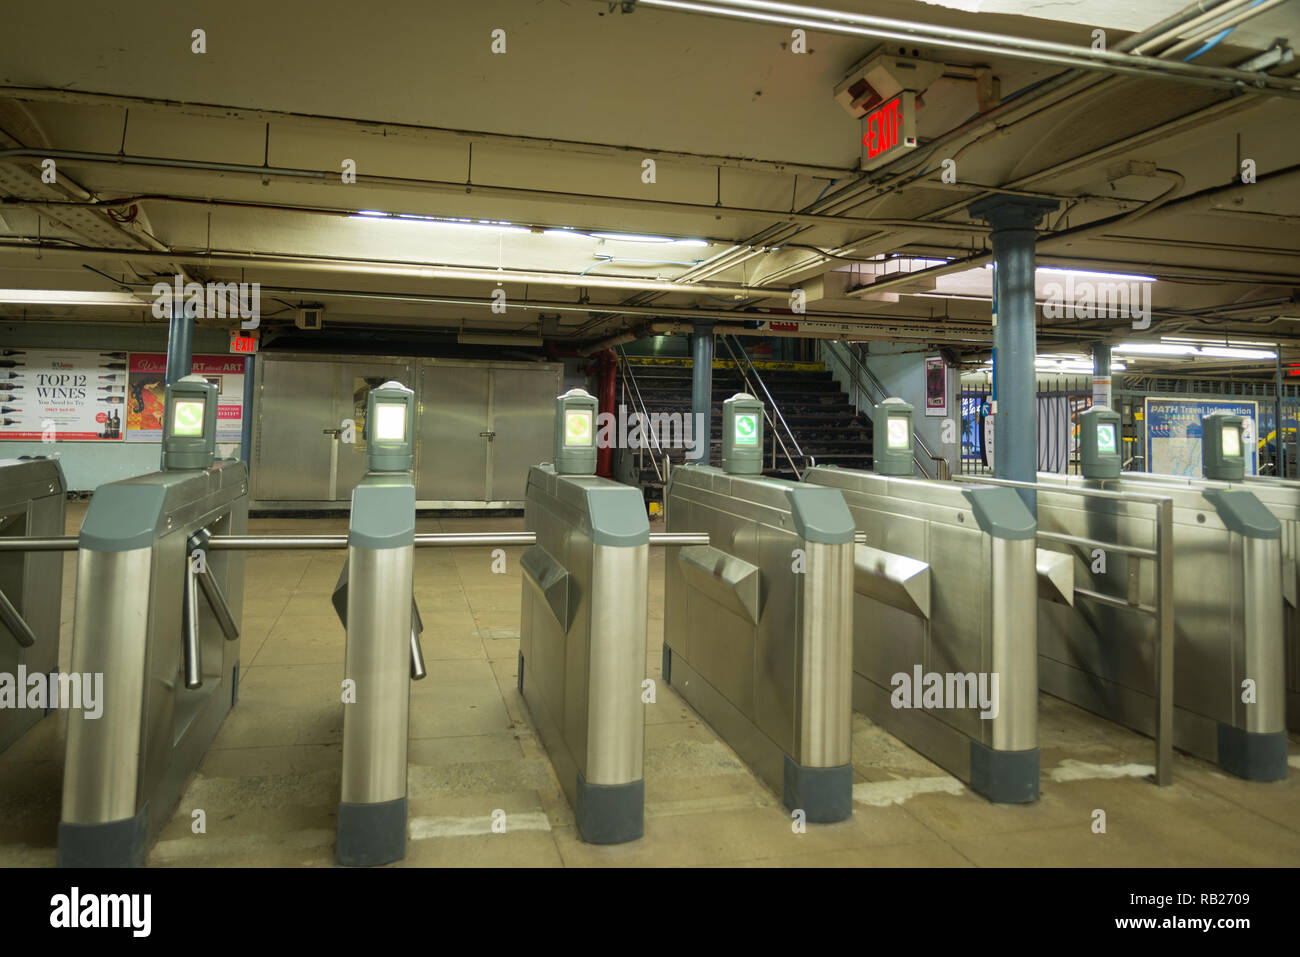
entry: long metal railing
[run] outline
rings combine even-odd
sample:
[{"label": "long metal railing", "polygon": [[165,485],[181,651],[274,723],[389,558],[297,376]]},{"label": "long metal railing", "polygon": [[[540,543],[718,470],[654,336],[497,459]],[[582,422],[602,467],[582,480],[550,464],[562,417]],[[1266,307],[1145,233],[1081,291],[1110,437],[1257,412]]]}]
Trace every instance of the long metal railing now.
[{"label": "long metal railing", "polygon": [[[827,339],[821,343],[825,353],[831,356],[860,390],[868,395],[875,405],[888,397],[888,392],[878,378],[858,358],[851,347],[846,348],[848,363],[836,347],[837,343]],[[950,477],[950,467],[946,458],[934,454],[914,428],[912,432],[913,446],[913,461],[924,477],[946,479]],[[921,457],[917,454],[916,449],[920,449],[924,456],[935,464],[935,475],[931,474]]]},{"label": "long metal railing", "polygon": [[[212,550],[269,550],[342,549],[348,546],[348,534],[328,535],[273,535],[211,536],[205,547]],[[505,546],[525,546],[536,544],[536,534],[531,532],[484,532],[480,533],[427,533],[415,535],[414,547]],[[80,540],[76,535],[46,538],[0,538],[0,552],[76,551]],[[704,533],[652,533],[649,543],[654,546],[708,545],[710,537]]]},{"label": "long metal railing", "polygon": [[957,475],[955,481],[981,485],[996,485],[1055,494],[1071,494],[1081,497],[1153,506],[1156,524],[1156,547],[1152,549],[1126,545],[1116,542],[1043,530],[1037,532],[1038,541],[1083,548],[1097,548],[1154,562],[1156,569],[1156,592],[1154,605],[1145,605],[1132,598],[1122,598],[1075,586],[1075,594],[1111,607],[1123,608],[1154,618],[1156,626],[1156,760],[1155,784],[1164,787],[1172,783],[1172,760],[1174,705],[1173,508],[1173,498],[1165,496],[1051,485],[979,476]]},{"label": "long metal railing", "polygon": [[[798,480],[802,474],[779,431],[776,426],[779,421],[795,450],[795,454],[810,467],[815,466],[815,458],[803,452],[777,404],[742,345],[737,342],[733,348],[733,336],[722,335],[718,337],[727,349],[749,393],[757,397],[760,393],[764,401],[764,416],[773,437],[772,458],[772,468],[776,469],[776,445],[780,444],[781,450]],[[742,356],[753,375],[753,382],[741,361]],[[766,410],[770,404],[772,414]]]}]

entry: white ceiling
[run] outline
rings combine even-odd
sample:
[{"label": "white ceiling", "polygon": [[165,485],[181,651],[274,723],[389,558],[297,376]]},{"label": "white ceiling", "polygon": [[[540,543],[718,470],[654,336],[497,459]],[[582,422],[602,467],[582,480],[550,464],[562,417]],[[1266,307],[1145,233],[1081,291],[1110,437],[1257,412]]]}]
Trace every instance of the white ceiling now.
[{"label": "white ceiling", "polygon": [[[537,331],[542,316],[559,316],[547,333],[587,346],[654,316],[601,310],[635,306],[677,317],[744,307],[787,309],[791,289],[829,271],[852,271],[852,260],[894,255],[962,260],[987,250],[987,231],[964,207],[992,187],[1059,198],[1040,238],[1039,260],[1055,265],[1157,276],[1152,304],[1169,335],[1190,330],[1290,338],[1293,290],[1300,288],[1300,180],[1292,169],[1300,144],[1300,101],[1158,80],[1087,75],[1073,98],[1054,104],[1035,85],[1063,72],[1058,66],[919,48],[958,74],[989,66],[1010,106],[981,118],[973,81],[947,75],[925,92],[916,152],[868,175],[857,171],[862,126],[833,100],[835,83],[878,44],[866,39],[812,33],[808,55],[791,54],[789,28],[646,9],[625,16],[591,0],[485,0],[472,4],[387,3],[372,15],[331,14],[318,3],[134,3],[128,12],[85,0],[58,5],[22,4],[8,10],[0,45],[0,125],[5,145],[38,151],[0,161],[0,288],[140,289],[180,269],[196,279],[260,281],[277,309],[324,300],[331,323]],[[1184,6],[1179,0],[1059,3],[824,0],[819,6],[1088,46],[1093,27],[1107,30],[1109,46]],[[914,323],[935,342],[987,339],[988,303],[967,297],[986,274],[978,257],[946,277],[897,278],[873,296],[840,291],[809,303],[810,317],[850,323],[865,337],[886,336],[885,324]],[[1300,35],[1300,3],[1288,2],[1246,23],[1196,63],[1234,65],[1278,38]],[[123,311],[7,305],[0,316],[124,321]],[[1047,323],[1040,334],[1048,346],[1130,334],[1098,324]],[[91,153],[271,168],[264,173],[119,164],[85,157]],[[59,185],[39,183],[41,151],[84,154],[58,161]],[[705,245],[591,237],[595,231],[701,242]],[[499,283],[513,305],[504,317],[485,307]],[[1240,184],[1241,157],[1256,161],[1260,182]],[[958,183],[939,182],[939,162],[956,157]],[[190,53],[192,29],[205,29],[208,53]],[[507,53],[491,54],[491,30],[506,30]],[[338,171],[354,159],[359,181],[344,185]],[[656,183],[641,181],[644,159],[656,161]],[[623,278],[624,288],[603,288],[594,277]],[[962,299],[914,295],[963,289]]]}]

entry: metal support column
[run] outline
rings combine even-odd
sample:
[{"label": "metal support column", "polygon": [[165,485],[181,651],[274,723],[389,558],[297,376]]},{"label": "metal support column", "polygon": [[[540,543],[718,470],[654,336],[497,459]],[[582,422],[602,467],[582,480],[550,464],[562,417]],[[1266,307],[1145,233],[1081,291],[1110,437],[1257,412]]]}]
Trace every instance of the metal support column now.
[{"label": "metal support column", "polygon": [[1112,352],[1109,344],[1097,342],[1092,345],[1093,364],[1092,395],[1094,405],[1100,405],[1113,409],[1113,389],[1111,359]]},{"label": "metal support column", "polygon": [[[994,475],[1002,479],[1035,482],[1037,467],[1036,376],[1036,318],[1034,250],[1036,225],[1045,214],[1059,207],[1058,201],[996,194],[977,201],[968,208],[972,216],[990,223],[994,258],[994,417]],[[1018,489],[1027,506],[1036,514],[1035,496],[1032,490]]]},{"label": "metal support column", "polygon": [[240,460],[251,466],[251,455],[254,391],[254,382],[256,359],[253,355],[245,358],[241,431]]},{"label": "metal support column", "polygon": [[165,383],[169,385],[179,379],[190,374],[192,367],[192,344],[195,319],[191,316],[187,316],[183,299],[178,298],[173,300],[168,339]]},{"label": "metal support column", "polygon": [[714,354],[713,321],[697,320],[694,324],[692,375],[692,429],[697,423],[701,425],[702,437],[693,434],[693,438],[703,443],[698,448],[698,458],[692,460],[694,464],[709,465],[710,461],[712,382],[712,370]]},{"label": "metal support column", "polygon": [[1282,478],[1286,478],[1286,447],[1283,416],[1283,376],[1281,360],[1281,343],[1277,345],[1275,380],[1275,463],[1274,474]]}]

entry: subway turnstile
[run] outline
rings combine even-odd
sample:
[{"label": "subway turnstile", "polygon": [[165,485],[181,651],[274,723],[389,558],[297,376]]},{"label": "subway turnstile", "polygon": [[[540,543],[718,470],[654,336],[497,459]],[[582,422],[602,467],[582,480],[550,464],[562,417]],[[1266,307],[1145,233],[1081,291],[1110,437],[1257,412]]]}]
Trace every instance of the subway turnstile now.
[{"label": "subway turnstile", "polygon": [[367,401],[366,437],[368,472],[353,492],[346,562],[334,594],[334,603],[346,627],[343,764],[336,853],[338,863],[349,866],[372,866],[400,860],[405,856],[407,831],[407,750],[411,678],[423,677],[424,669],[419,647],[419,617],[413,601],[413,582],[416,499],[412,468],[413,392],[392,380],[371,391]]},{"label": "subway turnstile", "polygon": [[523,585],[518,685],[574,812],[579,835],[589,843],[614,845],[643,836],[645,706],[642,699],[647,649],[649,527],[643,497],[637,489],[594,476],[596,401],[579,389],[558,397],[555,462],[531,468],[527,482],[525,522],[537,541],[522,554]]},{"label": "subway turnstile", "polygon": [[668,532],[708,532],[712,545],[669,548],[665,558],[665,606],[664,677],[781,798],[788,809],[804,811],[808,822],[834,822],[852,813],[851,710],[854,523],[839,491],[761,476],[763,405],[745,394],[723,403],[724,469],[690,465],[674,469],[665,496]]},{"label": "subway turnstile", "polygon": [[96,491],[80,532],[71,671],[102,676],[102,713],[95,718],[82,709],[70,710],[57,855],[60,866],[139,866],[236,699],[239,657],[238,630],[243,598],[243,552],[207,550],[210,536],[242,535],[247,529],[248,473],[243,462],[213,460],[216,417],[216,385],[191,375],[167,385],[162,446],[163,471],[103,486]]},{"label": "subway turnstile", "polygon": [[[877,723],[993,801],[1018,804],[1035,800],[1039,793],[1037,648],[1035,618],[1039,587],[1034,518],[1014,489],[973,487],[832,467],[815,467],[805,471],[803,482],[841,491],[858,531],[865,533],[867,543],[856,545],[854,581],[853,704]],[[911,472],[910,427],[904,465]],[[925,682],[936,692],[928,702],[922,692]]]},{"label": "subway turnstile", "polygon": [[[1300,568],[1297,563],[1300,552],[1300,483],[1276,479],[1252,477],[1240,482],[1226,482],[1200,478],[1149,473],[1125,472],[1122,476],[1123,481],[1160,493],[1159,486],[1170,485],[1202,490],[1243,490],[1253,495],[1280,523],[1281,589],[1284,601],[1283,612],[1286,728],[1300,731],[1300,611],[1297,607],[1300,590]],[[1104,487],[1114,487],[1108,482]]]},{"label": "subway turnstile", "polygon": [[[1158,547],[1150,512],[1121,501],[1082,498],[1065,490],[1071,487],[1163,495],[1173,499],[1174,707],[1174,747],[1215,762],[1238,777],[1268,781],[1286,778],[1286,752],[1281,523],[1251,491],[1214,482],[1201,487],[1127,478],[1105,480],[1040,473],[1037,497],[1039,530],[1152,551]],[[1077,589],[1073,606],[1041,600],[1039,604],[1039,680],[1041,689],[1149,735],[1155,734],[1153,708],[1156,685],[1155,621],[1137,609],[1153,605],[1157,584],[1130,555],[1061,545],[1073,553]]]},{"label": "subway turnstile", "polygon": [[[69,716],[58,860],[61,866],[139,866],[235,701],[240,644],[222,625],[238,627],[243,595],[243,553],[203,551],[203,533],[240,535],[247,530],[247,469],[241,462],[223,461],[203,470],[160,472],[103,486],[96,491],[80,532],[71,671],[103,675],[103,713],[98,719],[74,709]],[[224,599],[196,601],[200,577],[207,597],[214,587]],[[218,605],[227,605],[230,615],[220,615]]]},{"label": "subway turnstile", "polygon": [[[63,554],[56,552],[0,551],[0,674],[13,676],[15,694],[26,694],[28,675],[55,673],[58,667],[63,567]],[[52,458],[0,459],[0,537],[32,537],[63,536],[65,520],[66,486],[60,465]],[[0,708],[0,751],[6,749],[48,713],[50,709],[17,707],[12,704]]]}]

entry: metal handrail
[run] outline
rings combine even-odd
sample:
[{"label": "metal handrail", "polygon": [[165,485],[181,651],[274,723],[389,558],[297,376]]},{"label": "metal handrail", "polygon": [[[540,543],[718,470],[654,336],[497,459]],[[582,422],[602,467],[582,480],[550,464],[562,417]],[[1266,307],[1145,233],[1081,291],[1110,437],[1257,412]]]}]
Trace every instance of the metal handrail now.
[{"label": "metal handrail", "polygon": [[1048,531],[1037,531],[1037,538],[1052,542],[1083,547],[1096,546],[1156,562],[1156,604],[1149,606],[1076,587],[1075,592],[1098,602],[1148,615],[1155,619],[1157,640],[1156,705],[1156,785],[1165,787],[1172,782],[1172,767],[1174,692],[1173,525],[1173,498],[1168,496],[1114,491],[974,476],[957,475],[954,481],[975,485],[991,485],[1028,489],[1038,492],[1074,494],[1083,497],[1154,506],[1156,522],[1156,548],[1150,549]]},{"label": "metal handrail", "polygon": [[[847,374],[853,378],[855,384],[872,398],[874,405],[888,396],[888,392],[878,378],[857,357],[851,347],[847,348],[848,357],[853,363],[852,369],[835,348],[836,342],[826,339],[823,344],[827,353],[838,362]],[[946,462],[945,458],[935,455],[914,428],[912,432],[913,446],[913,461],[925,478],[933,478],[915,449],[919,448],[924,456],[935,462]],[[869,385],[874,385],[880,399],[875,398]],[[941,467],[936,466],[937,474],[943,471]],[[869,383],[864,383],[862,379],[864,374]]]},{"label": "metal handrail", "polygon": [[[214,551],[231,550],[269,550],[342,549],[348,547],[350,537],[345,534],[321,535],[270,535],[212,536],[205,547]],[[487,532],[483,533],[424,533],[414,535],[414,547],[509,546],[532,545],[536,543],[536,534],[531,532]],[[0,552],[76,551],[79,547],[79,536],[28,538],[8,537],[0,538]],[[649,545],[656,546],[706,545],[711,542],[707,533],[652,533],[649,537]]]},{"label": "metal handrail", "polygon": [[[642,417],[643,433],[649,433],[659,454],[666,459],[666,453],[659,442],[658,437],[654,430],[649,428],[649,415],[630,364],[622,347],[615,348],[616,355],[620,362],[625,379],[624,388],[625,397],[633,399],[635,411]],[[665,482],[665,472],[661,470],[653,452],[649,456],[658,481],[662,484]],[[631,383],[635,397],[630,396],[627,389],[627,382]]]},{"label": "metal handrail", "polygon": [[[797,479],[801,478],[801,473],[776,427],[776,423],[767,410],[767,403],[771,404],[772,409],[791,441],[799,458],[807,462],[809,467],[815,466],[815,459],[803,452],[774,399],[741,345],[739,354],[744,355],[758,385],[767,401],[764,406],[764,416],[770,427],[774,439],[773,456],[775,461],[775,443],[779,441],[781,449]],[[719,337],[727,349],[747,388],[755,395],[748,375],[742,366],[730,341],[731,337],[724,335]]]}]

